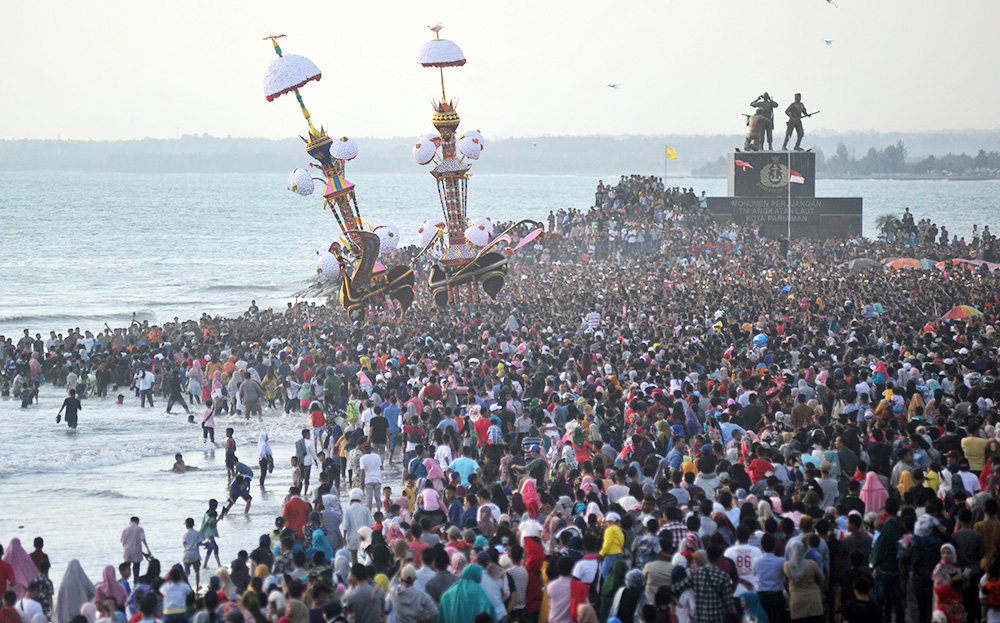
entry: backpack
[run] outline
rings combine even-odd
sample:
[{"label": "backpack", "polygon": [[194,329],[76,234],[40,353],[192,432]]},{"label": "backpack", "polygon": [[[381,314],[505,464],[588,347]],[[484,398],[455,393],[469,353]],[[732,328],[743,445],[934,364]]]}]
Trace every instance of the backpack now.
[{"label": "backpack", "polygon": [[354,401],[349,401],[346,410],[347,420],[351,423],[357,422],[360,416],[357,406]]},{"label": "backpack", "polygon": [[957,471],[951,475],[951,480],[950,493],[954,496],[961,492],[965,492],[965,487],[960,475]]}]

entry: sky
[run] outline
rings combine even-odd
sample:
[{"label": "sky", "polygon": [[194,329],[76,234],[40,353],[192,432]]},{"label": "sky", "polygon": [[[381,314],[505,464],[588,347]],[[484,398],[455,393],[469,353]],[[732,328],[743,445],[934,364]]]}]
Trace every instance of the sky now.
[{"label": "sky", "polygon": [[7,27],[0,41],[0,67],[6,83],[0,105],[0,138],[110,140],[178,137],[184,134],[243,137],[287,138],[307,131],[291,95],[266,103],[262,87],[263,72],[275,56],[265,35],[283,33],[282,51],[307,56],[323,70],[323,79],[301,90],[315,122],[328,126],[330,134],[358,137],[416,137],[430,130],[431,100],[440,95],[438,72],[415,63],[417,49],[433,36],[426,26],[443,23],[442,37],[458,43],[468,60],[466,66],[444,70],[449,97],[457,97],[464,128],[476,128],[488,139],[550,135],[745,134],[742,116],[751,100],[766,90],[784,108],[799,90],[808,109],[821,113],[806,121],[806,132],[975,130],[1000,128],[1000,86],[994,62],[1000,3],[995,0],[835,0],[837,7],[824,0],[563,0],[446,3],[383,1],[178,0],[156,3],[139,0],[46,0],[35,2],[4,2],[0,17]]}]

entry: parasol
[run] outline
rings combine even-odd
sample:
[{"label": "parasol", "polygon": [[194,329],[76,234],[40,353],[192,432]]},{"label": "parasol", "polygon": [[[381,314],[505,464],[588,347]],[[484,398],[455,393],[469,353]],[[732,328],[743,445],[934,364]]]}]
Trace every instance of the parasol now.
[{"label": "parasol", "polygon": [[284,94],[294,91],[311,81],[321,79],[321,71],[312,61],[303,56],[295,54],[289,54],[280,57],[271,62],[267,69],[264,79],[264,92],[266,99],[270,102]]},{"label": "parasol", "polygon": [[858,271],[866,270],[879,267],[882,265],[877,261],[870,258],[858,258],[848,261],[845,265],[849,270]]},{"label": "parasol", "polygon": [[762,333],[757,335],[753,339],[753,345],[761,345],[765,344],[768,340],[768,336]]},{"label": "parasol", "polygon": [[943,317],[943,319],[957,320],[977,316],[981,316],[984,314],[974,307],[966,305],[958,305],[949,310]]},{"label": "parasol", "polygon": [[923,268],[920,263],[920,261],[914,258],[898,258],[887,262],[886,266],[895,269],[916,269]]}]

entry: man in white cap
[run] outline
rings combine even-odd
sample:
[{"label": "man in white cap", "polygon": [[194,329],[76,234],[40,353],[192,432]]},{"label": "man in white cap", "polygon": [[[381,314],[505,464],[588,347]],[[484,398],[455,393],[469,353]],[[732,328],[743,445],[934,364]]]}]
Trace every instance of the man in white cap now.
[{"label": "man in white cap", "polygon": [[371,512],[362,502],[364,498],[364,492],[358,488],[353,488],[349,494],[350,504],[344,513],[342,527],[345,537],[346,546],[350,552],[352,564],[357,561],[357,553],[360,548],[360,538],[358,532],[361,527],[373,528],[375,524],[374,518]]}]

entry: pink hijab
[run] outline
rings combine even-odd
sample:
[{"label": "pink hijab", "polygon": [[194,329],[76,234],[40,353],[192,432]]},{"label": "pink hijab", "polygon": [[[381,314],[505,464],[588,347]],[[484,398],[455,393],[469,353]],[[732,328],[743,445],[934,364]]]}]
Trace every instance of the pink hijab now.
[{"label": "pink hijab", "polygon": [[444,474],[437,460],[433,458],[427,458],[423,460],[423,464],[427,470],[427,480],[432,480],[439,479],[444,480]]},{"label": "pink hijab", "polygon": [[37,568],[26,551],[25,551],[18,538],[13,538],[8,545],[3,556],[3,561],[11,565],[14,571],[16,584],[14,590],[20,600],[24,598],[27,586],[30,581],[38,577],[39,573]]},{"label": "pink hijab", "polygon": [[536,490],[535,484],[534,480],[529,478],[523,484],[520,492],[528,513],[533,518],[537,517],[539,513],[540,503],[540,498]]},{"label": "pink hijab", "polygon": [[116,570],[113,565],[108,565],[104,568],[103,575],[103,582],[96,587],[95,600],[95,605],[101,606],[103,599],[110,597],[114,598],[119,605],[124,605],[127,599],[127,595],[123,586],[117,581]]},{"label": "pink hijab", "polygon": [[192,363],[191,367],[188,373],[188,376],[196,378],[200,383],[204,383],[204,374],[200,362],[195,358]]},{"label": "pink hijab", "polygon": [[860,498],[865,502],[865,512],[877,512],[883,508],[888,497],[888,493],[876,474],[870,471],[866,476],[865,481],[860,493]]}]

